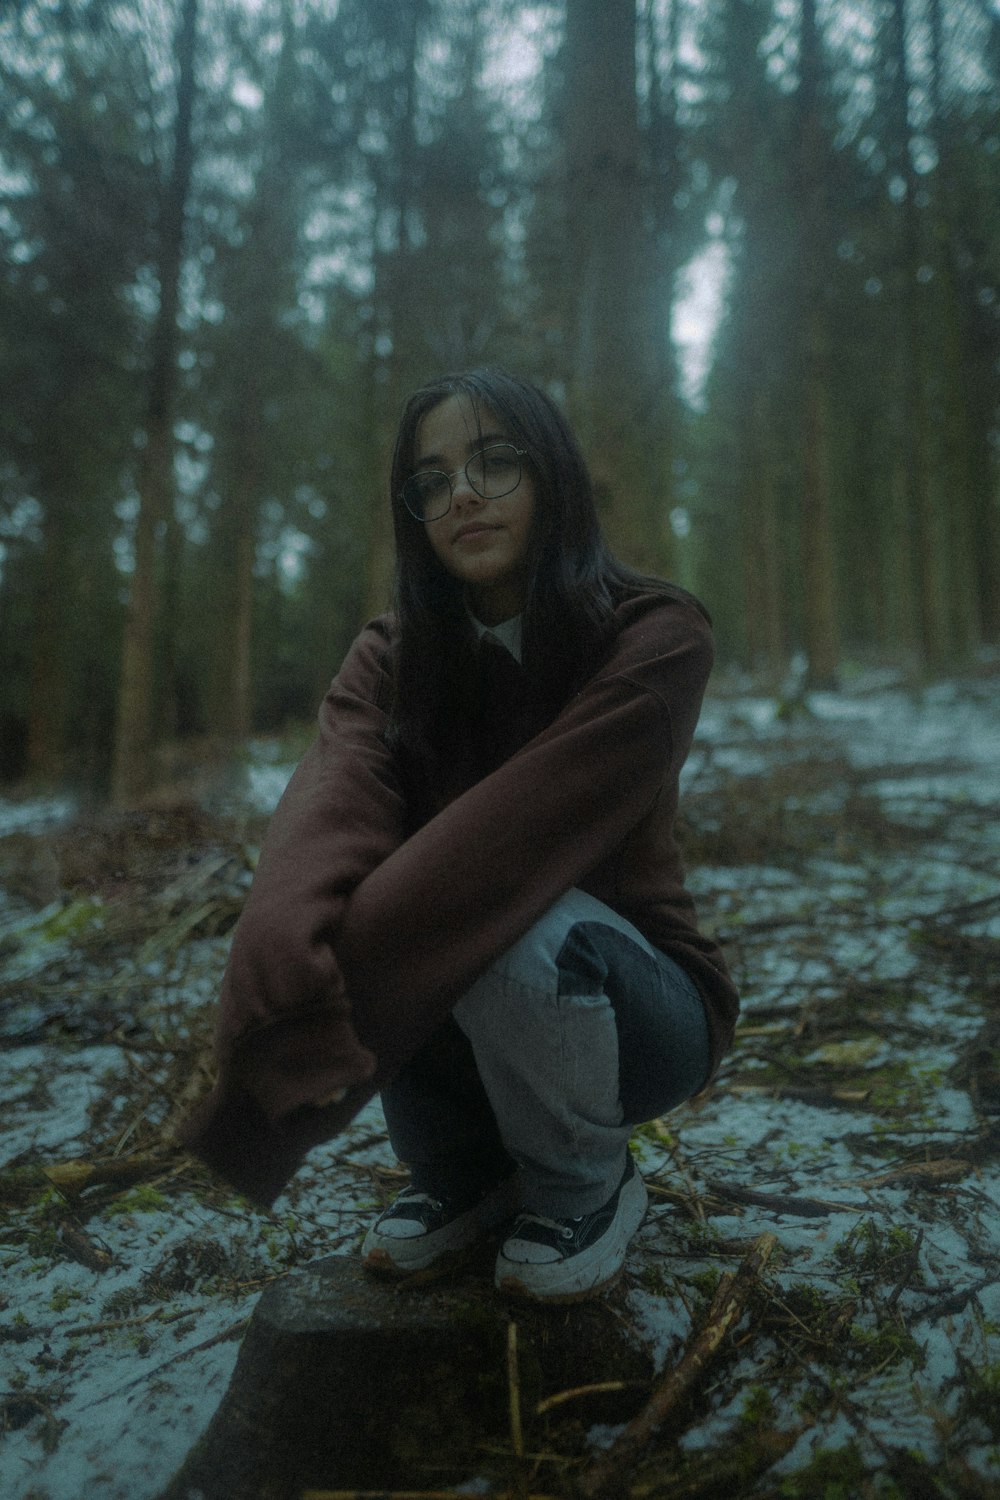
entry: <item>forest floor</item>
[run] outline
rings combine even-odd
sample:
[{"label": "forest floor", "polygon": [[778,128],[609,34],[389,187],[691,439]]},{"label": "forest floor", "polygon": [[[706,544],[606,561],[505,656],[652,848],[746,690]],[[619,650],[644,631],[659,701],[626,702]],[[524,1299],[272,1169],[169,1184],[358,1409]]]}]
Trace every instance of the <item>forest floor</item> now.
[{"label": "forest floor", "polygon": [[[684,845],[703,922],[723,938],[745,998],[737,1043],[710,1092],[635,1136],[653,1205],[613,1297],[668,1370],[704,1329],[720,1278],[768,1231],[778,1244],[695,1392],[639,1457],[628,1479],[636,1496],[996,1497],[1000,1480],[1000,671],[997,665],[916,693],[869,673],[838,694],[811,694],[784,713],[773,700],[724,683],[708,701],[685,777]],[[252,1211],[171,1144],[171,1125],[206,1084],[211,1012],[231,928],[249,882],[265,815],[287,773],[276,746],[257,746],[240,799],[180,803],[121,818],[51,800],[0,805],[0,1264],[0,1494],[22,1500],[154,1500],[219,1405],[260,1290],[293,1267],[356,1248],[369,1215],[401,1180],[375,1104],[340,1139],[316,1151],[272,1213]],[[592,1420],[585,1395],[527,1423],[527,1489],[562,1496],[617,1432]]]}]

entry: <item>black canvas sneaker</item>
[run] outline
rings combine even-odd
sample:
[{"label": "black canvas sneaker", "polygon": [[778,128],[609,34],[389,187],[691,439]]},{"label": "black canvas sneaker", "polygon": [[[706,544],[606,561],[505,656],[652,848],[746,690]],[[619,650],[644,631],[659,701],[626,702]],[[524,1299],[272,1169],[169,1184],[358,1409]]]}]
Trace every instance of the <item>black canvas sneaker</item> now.
[{"label": "black canvas sneaker", "polygon": [[516,1183],[512,1178],[473,1198],[436,1195],[412,1186],[403,1189],[389,1207],[383,1211],[369,1230],[362,1245],[362,1261],[366,1270],[385,1276],[403,1276],[439,1265],[442,1269],[454,1262],[477,1240],[510,1217],[516,1208]]},{"label": "black canvas sneaker", "polygon": [[519,1215],[500,1251],[496,1266],[496,1285],[502,1292],[534,1300],[559,1303],[578,1301],[596,1294],[614,1281],[622,1269],[628,1244],[643,1220],[649,1199],[643,1181],[630,1154],[620,1184],[612,1196],[601,1208],[577,1218],[556,1219],[528,1212]]}]

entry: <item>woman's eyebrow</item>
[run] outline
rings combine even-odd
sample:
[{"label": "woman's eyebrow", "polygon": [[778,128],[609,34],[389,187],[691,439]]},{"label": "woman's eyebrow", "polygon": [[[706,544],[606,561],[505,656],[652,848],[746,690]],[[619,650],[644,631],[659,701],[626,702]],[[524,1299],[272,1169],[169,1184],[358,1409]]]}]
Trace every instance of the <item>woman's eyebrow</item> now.
[{"label": "woman's eyebrow", "polygon": [[[503,433],[486,431],[470,438],[467,444],[467,453],[470,455],[481,450],[484,446],[495,443],[510,443],[511,439]],[[416,461],[416,468],[434,468],[443,469],[447,460],[440,454],[433,453],[428,455],[421,455]]]}]

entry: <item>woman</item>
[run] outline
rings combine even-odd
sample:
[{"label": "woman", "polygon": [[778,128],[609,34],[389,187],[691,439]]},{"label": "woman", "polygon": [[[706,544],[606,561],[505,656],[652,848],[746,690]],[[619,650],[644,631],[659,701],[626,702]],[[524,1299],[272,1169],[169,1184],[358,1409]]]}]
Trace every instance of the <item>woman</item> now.
[{"label": "woman", "polygon": [[698,932],[673,834],[680,769],[690,746],[713,653],[703,609],[681,589],[634,574],[609,555],[599,529],[587,469],[564,416],[539,388],[497,369],[448,376],[414,394],[401,417],[391,483],[397,555],[397,612],[367,625],[352,647],[321,708],[319,737],[297,770],[273,819],[226,973],[219,1030],[220,1080],[189,1135],[194,1148],[252,1197],[270,1203],[311,1146],[338,1130],[380,1089],[392,1145],[411,1170],[411,1184],[369,1229],[362,1252],[369,1269],[397,1275],[447,1264],[517,1209],[496,1262],[500,1289],[542,1301],[585,1298],[615,1279],[646,1207],[646,1192],[628,1151],[629,1130],[703,1089],[730,1040],[739,1003],[718,948]]}]

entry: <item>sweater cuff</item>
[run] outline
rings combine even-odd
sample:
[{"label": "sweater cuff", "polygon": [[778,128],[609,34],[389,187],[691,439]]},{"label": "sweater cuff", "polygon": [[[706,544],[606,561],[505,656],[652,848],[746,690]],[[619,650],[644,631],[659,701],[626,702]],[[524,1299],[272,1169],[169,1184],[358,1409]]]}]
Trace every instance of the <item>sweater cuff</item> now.
[{"label": "sweater cuff", "polygon": [[340,1133],[377,1091],[368,1083],[349,1089],[340,1101],[322,1108],[303,1108],[277,1119],[271,1119],[257,1101],[230,1076],[224,1076],[188,1119],[179,1134],[179,1143],[260,1208],[269,1209],[298,1169],[309,1150]]}]

